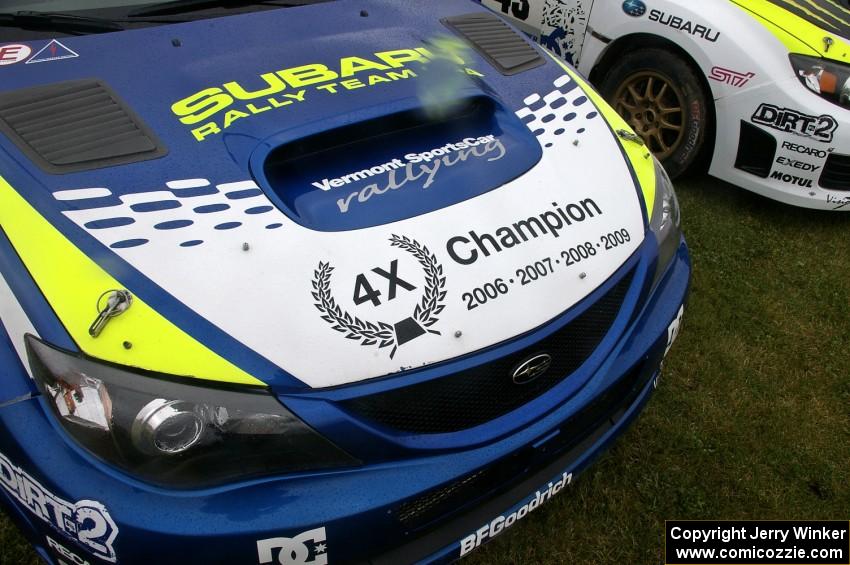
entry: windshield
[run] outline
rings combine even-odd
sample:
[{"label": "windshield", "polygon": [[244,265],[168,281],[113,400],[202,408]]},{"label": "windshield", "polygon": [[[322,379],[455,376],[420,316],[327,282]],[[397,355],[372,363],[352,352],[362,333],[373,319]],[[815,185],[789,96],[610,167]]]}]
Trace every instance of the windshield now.
[{"label": "windshield", "polygon": [[158,2],[146,2],[138,0],[5,0],[0,3],[0,11],[6,12],[25,11],[56,12],[64,12],[84,10],[94,10],[101,9],[118,8],[148,4],[155,4]]},{"label": "windshield", "polygon": [[231,15],[269,9],[286,8],[328,1],[324,0],[110,0],[0,0],[0,44],[10,42],[33,39],[47,39],[59,36],[114,32],[129,29]]}]

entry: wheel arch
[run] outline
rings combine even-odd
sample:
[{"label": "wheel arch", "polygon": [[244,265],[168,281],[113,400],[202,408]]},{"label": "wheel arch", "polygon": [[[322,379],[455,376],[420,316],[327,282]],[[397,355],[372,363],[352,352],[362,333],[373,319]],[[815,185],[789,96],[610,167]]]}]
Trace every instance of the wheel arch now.
[{"label": "wheel arch", "polygon": [[709,116],[709,123],[706,132],[706,137],[702,152],[694,164],[699,170],[707,171],[710,167],[714,152],[714,147],[716,139],[716,124],[717,120],[715,102],[712,90],[705,73],[699,64],[686,50],[676,43],[666,38],[657,35],[645,33],[634,33],[618,38],[610,43],[590,71],[589,78],[593,84],[600,85],[607,74],[617,60],[625,54],[641,48],[659,48],[667,50],[679,57],[693,70],[699,80],[708,106]]}]

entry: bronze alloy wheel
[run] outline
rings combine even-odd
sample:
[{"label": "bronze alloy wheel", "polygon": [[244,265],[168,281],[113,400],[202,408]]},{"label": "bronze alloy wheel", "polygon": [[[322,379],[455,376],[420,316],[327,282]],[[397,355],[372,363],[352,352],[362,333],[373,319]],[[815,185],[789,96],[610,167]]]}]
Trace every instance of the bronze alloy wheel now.
[{"label": "bronze alloy wheel", "polygon": [[680,88],[658,72],[646,70],[631,75],[621,83],[614,96],[615,108],[641,137],[649,148],[660,160],[664,160],[677,150],[685,138],[685,98]]},{"label": "bronze alloy wheel", "polygon": [[707,158],[712,147],[706,144],[712,125],[709,98],[699,69],[669,49],[654,47],[631,48],[617,51],[610,67],[603,67],[596,71],[601,92],[605,98],[625,119],[661,162],[671,178],[675,179],[700,161],[701,156]]}]

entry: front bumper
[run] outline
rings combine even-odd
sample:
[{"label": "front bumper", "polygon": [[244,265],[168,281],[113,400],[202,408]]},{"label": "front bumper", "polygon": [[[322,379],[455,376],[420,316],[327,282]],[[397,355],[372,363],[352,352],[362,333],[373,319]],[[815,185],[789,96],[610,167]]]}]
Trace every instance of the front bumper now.
[{"label": "front bumper", "polygon": [[813,209],[850,211],[850,111],[821,98],[808,90],[794,77],[739,91],[732,95],[716,100],[717,132],[714,156],[710,172],[713,176],[762,195],[789,204]]},{"label": "front bumper", "polygon": [[[583,388],[569,399],[517,431],[467,449],[435,449],[418,456],[369,464],[357,469],[272,477],[200,491],[175,491],[144,485],[96,461],[67,440],[36,397],[0,409],[0,500],[34,546],[51,563],[83,561],[102,564],[112,558],[123,563],[289,563],[445,561],[458,558],[525,517],[558,493],[623,431],[640,410],[656,384],[661,362],[677,330],[690,279],[690,262],[685,241],[657,287],[642,300],[640,308],[624,315],[611,332],[612,351],[597,363]],[[402,513],[438,507],[442,499],[450,501],[453,509],[411,526]],[[644,285],[654,251],[646,244],[639,253]],[[112,522],[101,531],[104,513]]]}]

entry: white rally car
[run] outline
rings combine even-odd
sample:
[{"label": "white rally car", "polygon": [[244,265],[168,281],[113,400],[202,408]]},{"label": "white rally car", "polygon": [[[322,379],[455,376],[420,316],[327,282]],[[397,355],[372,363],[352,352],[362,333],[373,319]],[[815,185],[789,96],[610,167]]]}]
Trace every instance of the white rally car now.
[{"label": "white rally car", "polygon": [[481,3],[505,16],[547,48],[579,68],[626,119],[661,160],[673,178],[699,162],[708,162],[710,175],[779,201],[808,208],[850,211],[850,40],[850,4],[843,0],[486,0]]}]

